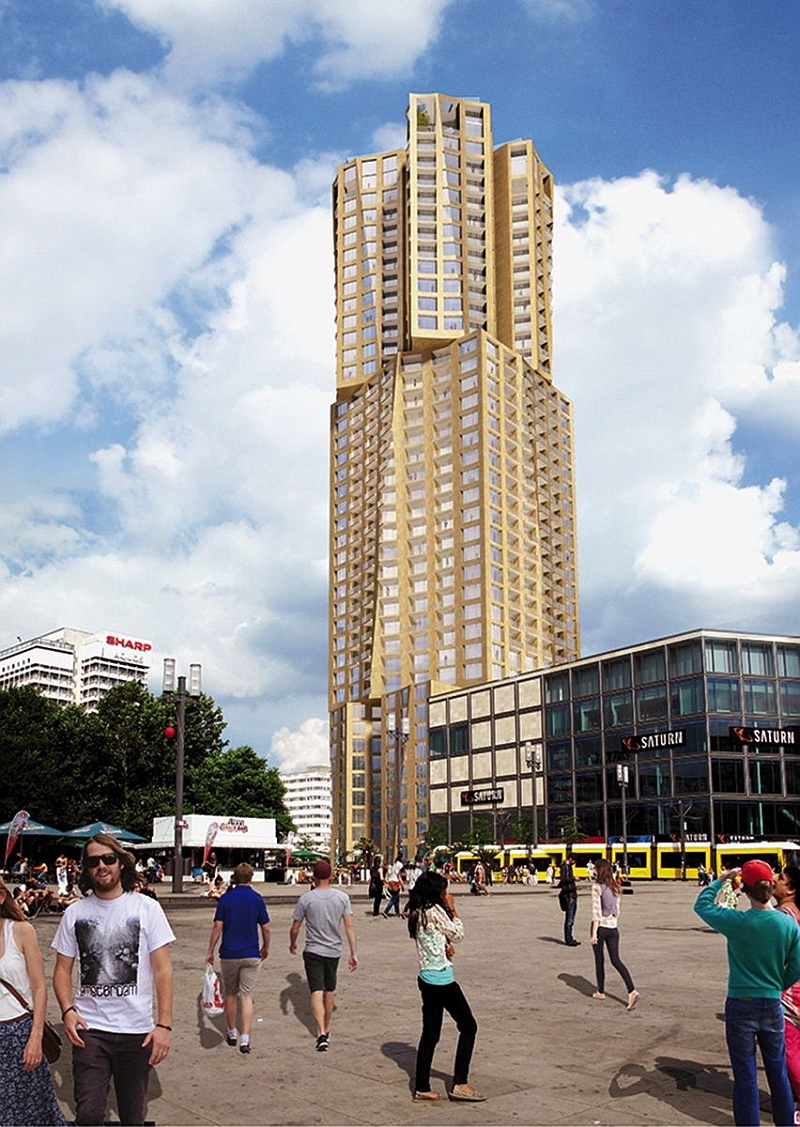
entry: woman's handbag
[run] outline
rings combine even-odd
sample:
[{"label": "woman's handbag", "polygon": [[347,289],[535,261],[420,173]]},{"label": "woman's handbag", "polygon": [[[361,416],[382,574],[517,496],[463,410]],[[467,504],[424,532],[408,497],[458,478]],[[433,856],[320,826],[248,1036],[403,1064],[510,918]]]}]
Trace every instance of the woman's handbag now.
[{"label": "woman's handbag", "polygon": [[[61,1055],[62,1044],[61,1037],[49,1021],[45,1019],[42,1035],[42,1051],[49,1063],[55,1063]],[[29,1015],[33,1018],[33,1012],[25,1000],[12,984],[1,978],[0,983],[12,994]]]}]

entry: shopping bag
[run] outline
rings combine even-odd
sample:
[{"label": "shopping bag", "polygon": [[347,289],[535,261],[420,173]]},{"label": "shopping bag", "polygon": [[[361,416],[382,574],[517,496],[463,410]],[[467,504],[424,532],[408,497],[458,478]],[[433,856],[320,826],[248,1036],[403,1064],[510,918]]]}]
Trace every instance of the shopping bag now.
[{"label": "shopping bag", "polygon": [[203,987],[202,1006],[203,1011],[210,1016],[215,1016],[224,1012],[224,997],[219,979],[211,963],[206,963]]}]

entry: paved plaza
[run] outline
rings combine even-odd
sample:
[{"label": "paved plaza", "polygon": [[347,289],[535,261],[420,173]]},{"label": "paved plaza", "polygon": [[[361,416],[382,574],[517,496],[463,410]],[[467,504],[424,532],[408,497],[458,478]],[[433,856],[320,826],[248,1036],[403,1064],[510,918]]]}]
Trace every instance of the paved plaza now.
[{"label": "paved plaza", "polygon": [[[272,951],[258,983],[252,1053],[247,1057],[224,1044],[224,1018],[207,1019],[200,1009],[201,982],[214,905],[191,888],[177,901],[164,893],[161,898],[175,932],[176,999],[172,1053],[152,1075],[148,1118],[159,1125],[520,1124],[731,1124],[731,1080],[722,1025],[726,972],[725,941],[704,927],[691,909],[698,890],[691,884],[642,884],[623,900],[621,952],[643,997],[635,1011],[626,1013],[624,986],[609,966],[605,1002],[594,1001],[593,955],[589,940],[590,896],[582,881],[575,933],[582,946],[568,949],[560,942],[562,919],[555,893],[546,888],[503,887],[478,900],[457,885],[458,907],[467,932],[455,959],[457,975],[480,1027],[470,1079],[489,1099],[483,1104],[420,1105],[411,1102],[415,1048],[421,1027],[415,951],[403,920],[371,919],[363,886],[351,888],[361,964],[354,975],[342,968],[329,1053],[316,1054],[302,960],[287,953],[291,911],[301,889],[258,885],[267,897],[272,923]],[[433,1087],[443,1092],[452,1067],[456,1031],[447,1017],[434,1064]],[[69,1050],[53,1068],[67,1117],[73,1116]],[[58,919],[46,916],[35,922],[50,976],[54,959],[49,945]],[[764,1108],[767,1084],[760,1072]]]}]

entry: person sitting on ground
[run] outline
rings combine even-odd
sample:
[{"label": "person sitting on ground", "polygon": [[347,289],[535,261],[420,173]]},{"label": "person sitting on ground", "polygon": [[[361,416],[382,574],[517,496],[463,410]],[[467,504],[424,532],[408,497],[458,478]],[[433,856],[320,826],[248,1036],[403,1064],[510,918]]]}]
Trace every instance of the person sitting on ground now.
[{"label": "person sitting on ground", "polygon": [[214,899],[219,899],[227,889],[228,886],[221,875],[222,874],[217,874],[214,879],[213,883],[210,885],[205,894],[208,897]]}]

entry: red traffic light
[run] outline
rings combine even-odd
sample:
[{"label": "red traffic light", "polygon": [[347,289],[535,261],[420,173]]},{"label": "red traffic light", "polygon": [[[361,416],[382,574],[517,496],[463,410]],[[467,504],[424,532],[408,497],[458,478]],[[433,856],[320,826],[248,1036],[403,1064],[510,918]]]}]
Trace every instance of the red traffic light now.
[{"label": "red traffic light", "polygon": [[176,730],[174,726],[169,725],[164,728],[164,735],[167,739],[171,739],[175,738],[176,734]]}]

